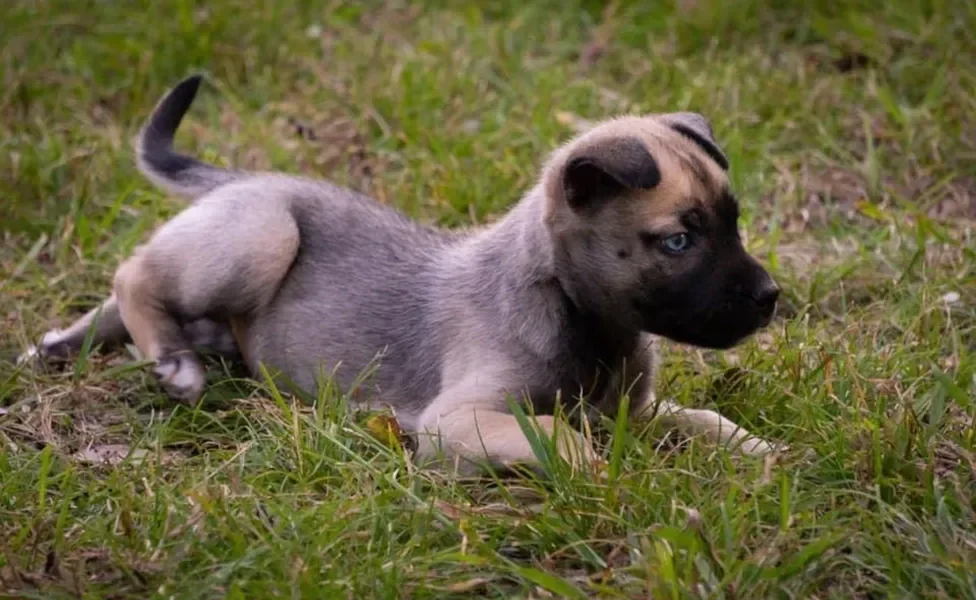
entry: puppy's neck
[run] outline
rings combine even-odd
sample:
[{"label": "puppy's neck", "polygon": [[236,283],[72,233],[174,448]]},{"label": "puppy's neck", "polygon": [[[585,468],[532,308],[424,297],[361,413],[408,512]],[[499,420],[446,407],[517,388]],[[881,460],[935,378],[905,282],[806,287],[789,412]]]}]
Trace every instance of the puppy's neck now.
[{"label": "puppy's neck", "polygon": [[479,273],[479,279],[501,285],[497,289],[502,296],[512,292],[521,294],[524,290],[546,285],[555,278],[554,253],[550,237],[543,220],[544,203],[542,187],[537,185],[516,205],[495,223],[476,233],[471,241],[471,256]]},{"label": "puppy's neck", "polygon": [[564,288],[557,277],[553,241],[545,222],[545,199],[542,185],[537,185],[499,221],[475,234],[467,255],[474,281],[479,282],[477,293],[487,297],[479,305],[497,311],[498,323],[509,323],[521,342],[538,354],[551,357],[584,348],[593,359],[615,359],[617,354],[628,354],[636,345],[640,332],[625,330],[586,311]]}]

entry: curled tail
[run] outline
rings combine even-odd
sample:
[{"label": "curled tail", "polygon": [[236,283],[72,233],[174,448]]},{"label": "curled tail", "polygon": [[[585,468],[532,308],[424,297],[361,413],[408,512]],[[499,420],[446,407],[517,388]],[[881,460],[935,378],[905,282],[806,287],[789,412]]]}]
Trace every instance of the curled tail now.
[{"label": "curled tail", "polygon": [[205,163],[174,151],[173,146],[174,135],[195,97],[202,79],[201,75],[193,75],[183,80],[168,92],[159,102],[141,131],[137,141],[137,161],[140,171],[156,185],[172,193],[191,199],[201,196],[215,188],[239,178],[242,174]]}]

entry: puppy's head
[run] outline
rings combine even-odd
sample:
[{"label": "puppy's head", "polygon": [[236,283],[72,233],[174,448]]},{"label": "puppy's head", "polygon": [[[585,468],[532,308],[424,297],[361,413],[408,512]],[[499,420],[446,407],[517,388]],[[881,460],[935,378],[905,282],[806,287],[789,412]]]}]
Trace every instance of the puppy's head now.
[{"label": "puppy's head", "polygon": [[771,321],[779,290],[765,269],[744,249],[737,225],[739,209],[727,177],[728,161],[714,140],[707,120],[693,112],[619,118],[599,124],[554,153],[543,175],[547,224],[553,241],[557,275],[570,298],[583,309],[623,327],[642,330],[680,342],[708,348],[729,348]]}]

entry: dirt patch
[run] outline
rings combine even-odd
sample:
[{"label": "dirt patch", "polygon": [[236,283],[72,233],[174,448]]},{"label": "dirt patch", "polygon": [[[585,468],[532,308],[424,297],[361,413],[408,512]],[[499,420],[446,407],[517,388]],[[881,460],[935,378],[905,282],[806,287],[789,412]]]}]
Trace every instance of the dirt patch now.
[{"label": "dirt patch", "polygon": [[619,3],[611,2],[606,5],[602,12],[600,23],[593,29],[589,40],[580,50],[578,60],[580,69],[585,72],[591,69],[607,52],[611,41],[615,32],[617,23],[615,18]]},{"label": "dirt patch", "polygon": [[807,236],[797,236],[764,253],[757,253],[757,257],[765,264],[778,264],[776,278],[783,291],[777,310],[777,319],[790,320],[801,314],[816,320],[827,319],[842,324],[844,313],[855,307],[864,307],[876,303],[890,291],[895,272],[890,264],[871,255],[864,255],[858,240],[852,237],[817,240]]},{"label": "dirt patch", "polygon": [[771,258],[769,254],[775,253],[776,261],[788,271],[802,274],[831,269],[839,266],[858,253],[859,246],[855,240],[837,238],[825,241],[819,241],[808,238],[803,238],[784,243],[771,250],[764,256],[759,257],[766,262]]},{"label": "dirt patch", "polygon": [[[267,170],[271,168],[271,160],[266,150],[262,148],[262,144],[252,142],[249,140],[260,139],[261,132],[255,131],[255,127],[246,127],[237,112],[228,107],[224,107],[220,116],[220,139],[229,142],[222,145],[223,150],[220,154],[229,158],[237,168],[255,171]],[[255,133],[259,134],[257,138],[253,137]],[[267,126],[262,123],[259,127]]]},{"label": "dirt patch", "polygon": [[279,116],[274,121],[275,128],[282,141],[282,145],[295,153],[299,168],[304,172],[316,173],[320,176],[340,180],[346,185],[368,194],[376,194],[375,177],[385,169],[386,164],[382,157],[372,149],[362,124],[356,119],[346,116],[310,114],[296,106],[279,104],[274,107]]},{"label": "dirt patch", "polygon": [[[124,463],[135,464],[148,461],[158,464],[175,464],[185,459],[185,453],[174,448],[150,449],[134,446],[131,419],[120,399],[135,394],[131,387],[139,383],[115,377],[89,377],[73,382],[71,372],[53,373],[57,365],[38,366],[44,373],[25,372],[20,376],[34,381],[31,392],[13,396],[18,400],[4,408],[0,416],[0,435],[11,443],[12,448],[34,449],[49,448],[65,460],[82,464],[90,468],[112,467]],[[97,372],[109,371],[113,368],[126,368],[127,359],[119,355],[104,356],[93,352],[89,357],[90,368]]]},{"label": "dirt patch", "polygon": [[258,142],[262,138],[274,140],[294,158],[295,165],[285,171],[334,179],[365,193],[373,193],[375,175],[384,168],[382,158],[369,146],[369,139],[360,120],[344,115],[314,113],[304,106],[291,102],[267,104],[262,110],[266,116],[256,116],[249,122],[245,122],[239,113],[229,106],[220,112],[218,128],[200,124],[188,124],[194,139],[200,140],[201,147],[209,146],[214,148],[214,162],[249,171],[268,171],[274,168],[267,145]]},{"label": "dirt patch", "polygon": [[935,475],[941,479],[952,479],[957,476],[959,472],[968,473],[969,482],[959,482],[967,487],[976,482],[976,456],[959,445],[943,438],[934,447],[932,453],[932,468]]},{"label": "dirt patch", "polygon": [[[861,226],[888,220],[896,220],[906,225],[912,225],[918,213],[954,229],[976,223],[976,178],[962,177],[939,180],[930,173],[906,170],[900,178],[889,175],[882,178],[872,190],[865,176],[856,170],[837,166],[802,166],[797,174],[790,168],[780,165],[775,189],[763,198],[762,203],[770,213],[777,204],[787,202],[787,208],[779,208],[784,214],[782,228],[787,234],[797,234],[825,227],[832,223],[840,222]],[[795,198],[799,200],[791,208],[788,203]]]},{"label": "dirt patch", "polygon": [[932,452],[932,467],[936,476],[945,479],[954,477],[963,472],[968,477],[969,481],[954,482],[973,489],[971,485],[976,482],[976,453],[954,442],[950,438],[964,439],[967,431],[971,430],[974,424],[974,418],[969,416],[964,408],[955,403],[949,403],[946,408],[946,414],[944,425],[949,435],[943,434],[936,439]]},{"label": "dirt patch", "polygon": [[397,33],[405,30],[423,15],[423,8],[419,5],[400,5],[400,3],[388,3],[376,10],[366,10],[358,17],[358,28],[365,33],[375,32],[379,31],[399,35]]},{"label": "dirt patch", "polygon": [[120,598],[125,593],[145,592],[149,577],[163,571],[160,564],[134,556],[128,556],[102,548],[90,548],[61,555],[51,549],[43,556],[20,558],[7,556],[7,565],[0,569],[0,587],[8,592],[48,591],[59,590],[80,598],[94,585],[102,586],[111,585]]},{"label": "dirt patch", "polygon": [[[837,218],[847,221],[857,221],[866,220],[858,213],[858,202],[867,197],[867,187],[862,176],[852,170],[839,168],[802,166],[798,172],[789,166],[779,164],[777,182],[774,190],[762,199],[761,204],[771,213],[778,204],[786,203],[786,207],[779,209],[784,212],[782,228],[787,234],[795,234],[824,227]],[[791,199],[799,198],[796,205],[790,206]]]},{"label": "dirt patch", "polygon": [[944,187],[944,191],[932,202],[926,207],[926,213],[929,218],[944,222],[963,220],[970,221],[976,221],[976,179],[968,177],[958,179],[949,183]]},{"label": "dirt patch", "polygon": [[59,386],[45,389],[35,396],[25,396],[15,405],[8,407],[8,412],[0,425],[6,434],[25,443],[38,446],[51,446],[60,451],[69,454],[79,451],[88,446],[102,444],[112,441],[116,437],[108,433],[113,427],[124,423],[123,416],[98,408],[105,406],[115,394],[114,386],[78,385],[80,386]]},{"label": "dirt patch", "polygon": [[848,220],[858,219],[857,202],[866,198],[868,194],[867,187],[862,177],[850,171],[841,169],[827,169],[822,171],[806,172],[802,184],[803,188],[807,193],[808,206],[814,206],[813,210],[825,216],[828,211],[839,215]]}]

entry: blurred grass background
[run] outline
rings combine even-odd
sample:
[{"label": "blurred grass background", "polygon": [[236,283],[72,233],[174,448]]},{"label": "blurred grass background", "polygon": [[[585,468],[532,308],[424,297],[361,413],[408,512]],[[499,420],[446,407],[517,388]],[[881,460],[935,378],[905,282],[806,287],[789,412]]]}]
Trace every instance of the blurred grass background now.
[{"label": "blurred grass background", "polygon": [[[976,4],[958,1],[779,2],[775,0],[646,2],[353,2],[10,0],[0,7],[0,320],[0,590],[12,597],[365,597],[976,598],[976,383],[974,228],[976,212]],[[423,220],[454,226],[490,222],[530,187],[546,154],[587,122],[626,112],[694,110],[707,115],[732,163],[732,179],[743,205],[743,235],[785,288],[784,306],[776,326],[734,351],[720,354],[675,347],[668,353],[663,393],[689,404],[713,406],[765,436],[786,440],[796,449],[781,467],[737,459],[700,443],[661,446],[655,432],[627,431],[622,443],[623,473],[608,486],[562,472],[549,480],[457,481],[414,470],[403,454],[376,443],[328,389],[313,407],[293,406],[264,386],[240,381],[218,366],[203,406],[174,408],[124,353],[92,353],[61,370],[18,370],[13,357],[46,330],[66,324],[105,295],[115,267],[157,224],[180,209],[136,174],[129,141],[160,95],[182,77],[202,69],[209,79],[180,132],[178,145],[217,163],[316,174],[362,190]]]}]

